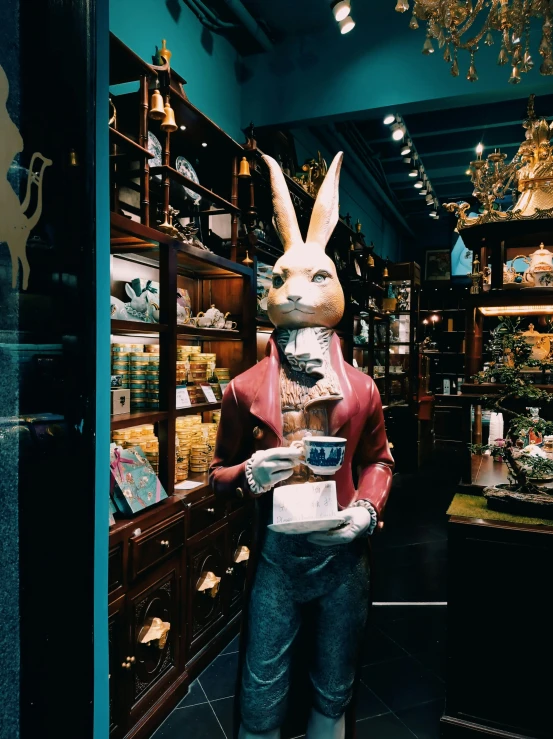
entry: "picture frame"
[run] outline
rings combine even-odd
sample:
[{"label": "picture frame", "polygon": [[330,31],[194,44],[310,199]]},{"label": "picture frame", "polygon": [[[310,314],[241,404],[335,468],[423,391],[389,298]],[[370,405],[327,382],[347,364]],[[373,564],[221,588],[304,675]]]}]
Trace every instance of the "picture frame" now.
[{"label": "picture frame", "polygon": [[426,281],[449,281],[451,278],[451,251],[447,249],[427,250],[425,257],[425,277]]}]

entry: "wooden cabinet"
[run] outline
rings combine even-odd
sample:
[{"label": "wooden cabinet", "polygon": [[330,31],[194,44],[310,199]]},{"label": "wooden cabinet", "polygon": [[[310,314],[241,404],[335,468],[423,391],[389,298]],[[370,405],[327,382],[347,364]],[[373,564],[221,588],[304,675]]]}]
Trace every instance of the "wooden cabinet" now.
[{"label": "wooden cabinet", "polygon": [[[109,579],[110,585],[109,624],[110,654],[110,730],[112,739],[147,739],[186,693],[189,684],[237,632],[252,536],[252,507],[241,500],[240,507],[218,504],[207,483],[188,494],[176,494],[132,520],[118,522],[110,533]],[[166,642],[141,643],[144,633],[155,617],[171,625]],[[214,592],[197,589],[206,573],[212,573],[220,580]],[[240,549],[242,562],[234,562]]]},{"label": "wooden cabinet", "polygon": [[442,720],[442,736],[448,739],[466,739],[489,736],[524,739],[544,739],[551,737],[550,682],[547,676],[549,651],[553,645],[549,625],[553,616],[553,609],[549,585],[553,562],[553,527],[540,520],[525,519],[524,525],[508,514],[492,521],[483,498],[463,495],[454,499],[452,511],[470,499],[470,518],[459,515],[451,516],[449,525],[448,622],[447,647],[447,697],[445,714]]}]

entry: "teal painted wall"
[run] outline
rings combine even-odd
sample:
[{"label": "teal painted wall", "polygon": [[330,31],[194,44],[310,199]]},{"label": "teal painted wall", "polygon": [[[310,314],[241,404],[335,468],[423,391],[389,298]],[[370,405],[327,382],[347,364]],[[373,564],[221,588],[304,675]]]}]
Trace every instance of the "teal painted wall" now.
[{"label": "teal painted wall", "polygon": [[110,0],[110,30],[142,58],[149,61],[164,37],[167,41],[167,46],[172,52],[172,67],[187,80],[186,90],[191,102],[204,112],[236,140],[243,141],[244,137],[240,130],[241,114],[241,89],[239,81],[240,58],[235,50],[222,36],[216,35],[204,28],[182,1],[168,2],[164,0]]},{"label": "teal painted wall", "polygon": [[[343,217],[348,211],[354,222],[358,219],[362,222],[362,230],[368,243],[372,240],[375,246],[375,251],[379,256],[386,257],[393,261],[408,260],[407,251],[411,240],[397,224],[394,218],[382,204],[378,204],[375,198],[358,184],[355,178],[348,171],[348,160],[345,154],[340,179],[340,213]],[[317,150],[321,152],[329,166],[337,151],[331,151],[326,147],[307,129],[291,129],[295,140],[298,163],[302,164],[304,160],[316,156]]]},{"label": "teal painted wall", "polygon": [[551,92],[553,85],[552,78],[540,76],[538,69],[541,59],[537,52],[540,36],[539,31],[533,35],[532,53],[537,66],[516,86],[508,84],[509,68],[496,66],[499,49],[497,37],[495,45],[489,48],[483,45],[475,58],[480,81],[472,84],[465,79],[469,64],[469,56],[464,52],[459,56],[460,76],[453,79],[443,58],[443,50],[437,49],[430,57],[421,54],[424,37],[423,25],[416,31],[409,29],[410,14],[395,13],[393,0],[381,0],[381,2],[355,2],[353,14],[358,26],[347,35],[341,36],[335,27],[326,33],[290,38],[270,53],[245,59],[249,77],[243,87],[243,124],[253,119],[257,126],[298,123],[342,116],[346,119],[370,110],[378,116],[383,109],[400,107],[403,113],[418,110],[424,111],[495,100],[526,97],[533,92],[537,94]]}]

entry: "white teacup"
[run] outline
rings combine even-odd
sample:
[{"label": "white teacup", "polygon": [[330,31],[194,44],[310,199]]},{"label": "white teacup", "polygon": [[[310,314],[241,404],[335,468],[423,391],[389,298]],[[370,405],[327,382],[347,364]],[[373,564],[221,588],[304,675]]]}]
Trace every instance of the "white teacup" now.
[{"label": "white teacup", "polygon": [[305,459],[305,463],[316,475],[332,475],[340,469],[344,461],[346,442],[346,438],[325,436],[306,436],[300,441],[295,442],[291,445],[303,449]]}]

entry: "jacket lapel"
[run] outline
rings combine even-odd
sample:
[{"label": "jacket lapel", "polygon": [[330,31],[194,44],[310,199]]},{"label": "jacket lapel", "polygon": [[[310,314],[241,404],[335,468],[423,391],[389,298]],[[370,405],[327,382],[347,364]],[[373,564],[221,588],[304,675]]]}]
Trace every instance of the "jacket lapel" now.
[{"label": "jacket lapel", "polygon": [[339,337],[333,333],[330,349],[330,357],[332,366],[336,373],[340,382],[343,396],[342,400],[333,403],[329,411],[329,434],[333,436],[355,415],[359,412],[360,406],[358,397],[350,381],[347,369],[347,365],[344,360],[341,348]]},{"label": "jacket lapel", "polygon": [[273,430],[281,444],[283,439],[283,425],[280,396],[280,363],[278,349],[272,335],[268,343],[266,369],[262,376],[250,409],[251,413]]}]

